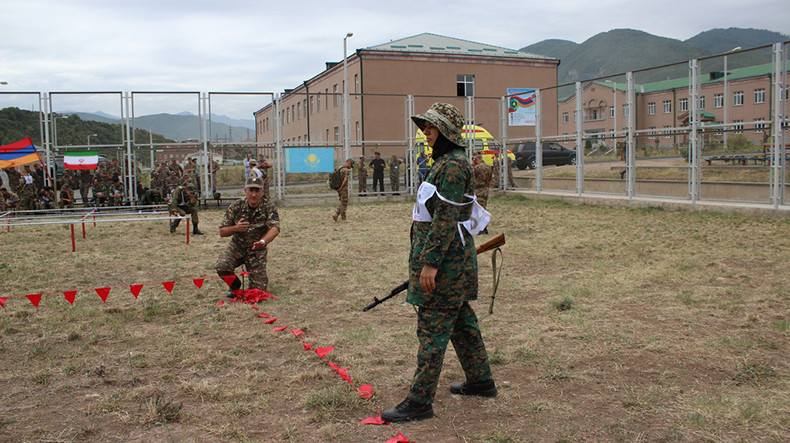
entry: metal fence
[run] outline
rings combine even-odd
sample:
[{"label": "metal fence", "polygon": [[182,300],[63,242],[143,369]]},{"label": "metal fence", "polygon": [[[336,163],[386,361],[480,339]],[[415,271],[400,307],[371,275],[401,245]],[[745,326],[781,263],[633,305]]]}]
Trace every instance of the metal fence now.
[{"label": "metal fence", "polygon": [[[0,92],[0,109],[12,106],[39,114],[39,128],[27,128],[41,142],[42,158],[53,177],[59,172],[58,158],[66,151],[92,149],[122,164],[127,195],[132,202],[140,201],[137,192],[139,178],[158,160],[168,160],[177,149],[191,149],[198,158],[203,201],[210,199],[218,187],[210,165],[216,154],[226,159],[246,154],[271,159],[273,198],[288,199],[334,195],[321,176],[289,176],[282,161],[285,147],[333,147],[336,167],[345,159],[364,157],[367,164],[377,150],[404,160],[399,189],[391,184],[382,193],[414,193],[419,184],[418,157],[425,149],[410,118],[438,101],[452,103],[464,112],[469,155],[480,150],[497,171],[495,188],[569,192],[579,196],[595,194],[617,195],[624,198],[657,197],[690,201],[719,200],[785,205],[789,174],[787,166],[788,42],[743,51],[737,48],[726,54],[534,90],[534,123],[526,130],[513,128],[509,120],[510,105],[516,96],[489,97],[425,96],[389,94],[344,94],[340,91],[296,89],[283,94],[270,92]],[[107,117],[107,121],[119,124],[115,132],[87,135],[84,141],[73,138],[83,112]],[[158,124],[174,113],[195,117],[183,128],[177,142],[155,140]],[[221,122],[224,115],[256,116],[255,127],[233,135],[233,125]],[[360,194],[356,169],[348,192]],[[493,140],[484,140],[475,135],[475,128],[484,128]]]}]

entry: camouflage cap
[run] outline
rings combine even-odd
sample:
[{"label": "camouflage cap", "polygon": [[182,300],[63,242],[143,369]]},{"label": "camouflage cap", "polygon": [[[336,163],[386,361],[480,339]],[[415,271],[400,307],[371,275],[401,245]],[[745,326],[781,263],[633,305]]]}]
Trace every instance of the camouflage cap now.
[{"label": "camouflage cap", "polygon": [[244,187],[249,188],[256,188],[263,189],[263,182],[261,178],[259,177],[251,177]]},{"label": "camouflage cap", "polygon": [[188,184],[186,187],[187,190],[192,193],[196,193],[197,191],[197,190],[196,186],[192,184]]},{"label": "camouflage cap", "polygon": [[454,106],[450,104],[437,102],[432,105],[426,113],[412,116],[410,117],[421,130],[425,129],[426,122],[429,122],[438,129],[440,133],[453,143],[459,146],[465,146],[462,135],[462,131],[464,123],[464,118],[460,111]]}]

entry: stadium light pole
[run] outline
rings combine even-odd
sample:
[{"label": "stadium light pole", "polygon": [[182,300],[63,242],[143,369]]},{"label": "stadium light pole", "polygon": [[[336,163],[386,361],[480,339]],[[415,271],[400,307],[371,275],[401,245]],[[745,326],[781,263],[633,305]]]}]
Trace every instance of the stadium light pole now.
[{"label": "stadium light pole", "polygon": [[348,111],[348,85],[347,62],[347,39],[354,36],[350,31],[343,39],[343,94],[343,120],[344,142],[344,156],[343,161],[350,157],[350,147],[348,129],[348,119],[350,115]]},{"label": "stadium light pole", "polygon": [[724,130],[724,136],[723,140],[724,144],[724,151],[726,152],[728,149],[728,133],[729,129],[727,125],[729,121],[729,107],[728,102],[729,98],[728,87],[728,56],[725,54],[736,52],[742,49],[738,46],[730,50],[725,53],[723,62],[724,64],[723,87],[724,103],[723,102],[724,108],[723,122]]}]

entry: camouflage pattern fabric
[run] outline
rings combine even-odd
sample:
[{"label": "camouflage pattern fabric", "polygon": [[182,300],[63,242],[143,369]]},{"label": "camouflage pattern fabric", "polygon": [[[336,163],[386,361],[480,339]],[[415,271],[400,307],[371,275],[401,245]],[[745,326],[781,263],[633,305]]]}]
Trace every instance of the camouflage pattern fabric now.
[{"label": "camouflage pattern fabric", "polygon": [[477,317],[468,303],[464,302],[460,307],[449,309],[419,309],[417,333],[420,345],[417,357],[418,363],[410,389],[408,398],[423,404],[433,403],[448,341],[452,341],[455,351],[468,381],[481,382],[489,380],[492,376],[484,343],[478,325]]},{"label": "camouflage pattern fabric", "polygon": [[36,200],[36,196],[37,192],[34,184],[31,183],[22,185],[18,192],[19,198],[19,210],[32,210],[37,209]]},{"label": "camouflage pattern fabric", "polygon": [[[475,314],[466,301],[476,299],[478,290],[477,267],[477,257],[473,237],[463,229],[465,244],[462,244],[457,223],[469,219],[472,205],[456,206],[442,201],[435,195],[426,202],[426,207],[432,216],[433,222],[413,222],[410,259],[410,275],[407,302],[420,307],[418,318],[418,337],[420,344],[418,355],[418,366],[411,385],[409,398],[423,404],[432,404],[448,341],[452,340],[458,357],[469,381],[484,381],[492,378],[487,356]],[[467,201],[463,194],[473,195],[474,189],[474,173],[463,151],[457,149],[443,155],[433,166],[426,180],[437,187],[437,192],[449,200],[460,203]],[[425,263],[439,269],[435,279],[436,286],[432,294],[425,294],[419,283],[420,274]]]},{"label": "camouflage pattern fabric", "polygon": [[492,179],[492,169],[486,163],[482,162],[473,167],[475,178],[475,194],[477,197],[478,202],[483,208],[487,207],[488,192]]},{"label": "camouflage pattern fabric", "polygon": [[[346,184],[337,189],[340,204],[336,211],[336,215],[340,215],[342,219],[346,220],[346,212],[348,205],[349,200],[348,197],[348,183],[346,180]],[[338,169],[342,180],[349,176],[349,169],[342,167]]]},{"label": "camouflage pattern fabric", "polygon": [[426,122],[430,122],[435,127],[450,141],[459,146],[465,146],[466,143],[462,136],[462,131],[464,123],[464,117],[457,108],[450,104],[437,102],[433,104],[426,113],[412,116],[410,117],[421,130],[424,130]]},{"label": "camouflage pattern fabric", "polygon": [[[193,200],[188,197],[185,191],[184,187],[178,186],[173,192],[169,205],[169,210],[183,217],[190,213],[193,224],[199,224],[198,206],[198,202],[196,198]],[[177,227],[180,223],[180,219],[177,219],[173,221]]]},{"label": "camouflage pattern fabric", "polygon": [[235,233],[231,238],[230,245],[220,254],[216,268],[218,275],[222,276],[235,274],[235,268],[245,263],[251,280],[251,287],[263,290],[267,290],[268,280],[266,272],[267,254],[268,248],[253,251],[252,247],[254,243],[262,238],[272,228],[280,229],[279,215],[274,205],[262,199],[256,208],[250,208],[245,198],[235,202],[229,206],[219,228],[236,225],[242,218],[251,224],[245,233]]},{"label": "camouflage pattern fabric", "polygon": [[125,193],[123,186],[124,185],[120,184],[110,186],[108,189],[108,200],[111,206],[119,206],[123,204]]},{"label": "camouflage pattern fabric", "polygon": [[100,184],[91,186],[91,191],[93,198],[93,204],[97,206],[102,205],[106,202],[106,197],[101,197],[97,195],[100,193],[105,193],[105,188]]},{"label": "camouflage pattern fabric", "polygon": [[358,173],[359,189],[359,193],[367,193],[367,179],[368,175],[367,166],[364,160],[360,160],[357,164]]},{"label": "camouflage pattern fabric", "polygon": [[400,166],[404,161],[397,159],[399,160],[390,160],[389,164],[390,174],[390,179],[391,189],[394,193],[399,191],[400,173]]}]

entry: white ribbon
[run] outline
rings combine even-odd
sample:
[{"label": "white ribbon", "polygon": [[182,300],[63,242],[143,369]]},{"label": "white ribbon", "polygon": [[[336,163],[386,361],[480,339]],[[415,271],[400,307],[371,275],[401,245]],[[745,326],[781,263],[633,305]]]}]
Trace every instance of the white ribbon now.
[{"label": "white ribbon", "polygon": [[461,226],[462,226],[473,236],[477,235],[484,230],[490,221],[491,214],[487,211],[478,203],[475,195],[464,194],[470,201],[463,203],[458,203],[448,199],[440,194],[437,190],[436,186],[427,182],[423,182],[420,186],[417,192],[417,198],[413,210],[413,220],[419,222],[432,222],[433,220],[425,204],[434,194],[441,200],[455,206],[464,206],[472,204],[472,211],[469,220],[457,223],[458,231],[464,246],[465,242]]}]

